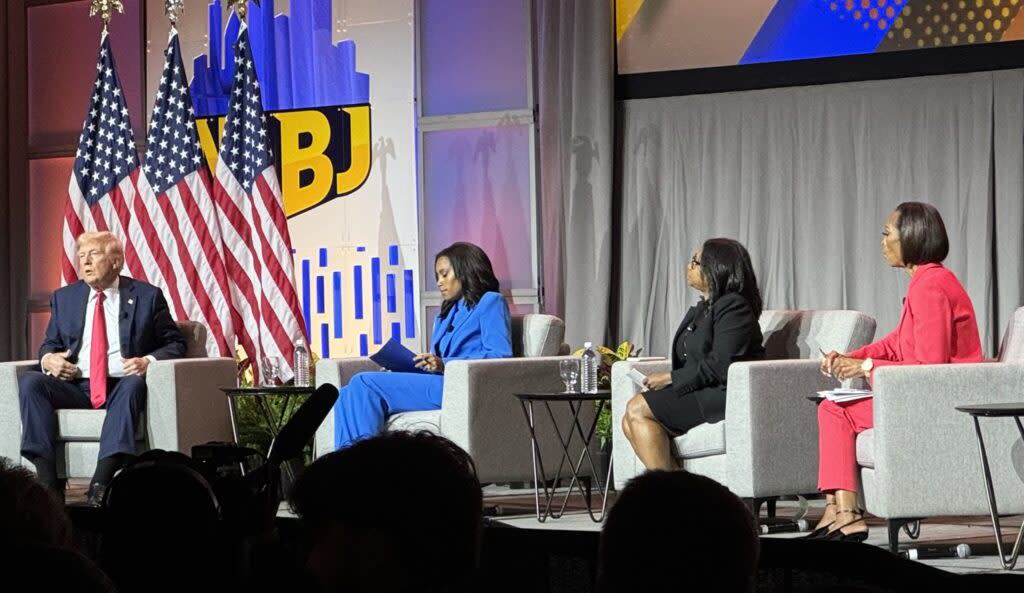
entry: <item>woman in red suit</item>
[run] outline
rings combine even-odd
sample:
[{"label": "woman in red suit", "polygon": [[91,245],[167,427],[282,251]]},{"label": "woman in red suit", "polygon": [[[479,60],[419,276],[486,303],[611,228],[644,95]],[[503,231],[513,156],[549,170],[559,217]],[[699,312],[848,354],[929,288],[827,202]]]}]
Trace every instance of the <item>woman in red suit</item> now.
[{"label": "woman in red suit", "polygon": [[[954,274],[940,264],[948,254],[948,237],[940,214],[932,205],[918,202],[906,202],[898,206],[888,219],[882,234],[882,254],[891,267],[903,268],[912,277],[904,299],[900,321],[895,330],[880,340],[844,355],[833,351],[822,361],[822,372],[841,380],[864,376],[871,382],[874,369],[890,365],[937,364],[982,361],[982,352],[975,314],[970,298]],[[868,530],[857,504],[856,434],[873,427],[873,400],[869,398],[842,403],[823,401],[818,408],[819,440],[819,489],[826,494],[826,513],[808,538],[865,541]]]}]

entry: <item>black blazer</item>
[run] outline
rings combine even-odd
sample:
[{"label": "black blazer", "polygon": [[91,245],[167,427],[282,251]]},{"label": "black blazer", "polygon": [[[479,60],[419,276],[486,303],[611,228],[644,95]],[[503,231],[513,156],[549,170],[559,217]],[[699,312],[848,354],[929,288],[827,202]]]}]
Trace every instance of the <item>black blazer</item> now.
[{"label": "black blazer", "polygon": [[681,395],[695,392],[707,422],[716,422],[724,419],[725,405],[725,393],[729,366],[732,362],[764,359],[763,337],[752,307],[744,297],[735,293],[728,293],[709,306],[704,299],[689,309],[674,337],[672,352],[672,389]]}]

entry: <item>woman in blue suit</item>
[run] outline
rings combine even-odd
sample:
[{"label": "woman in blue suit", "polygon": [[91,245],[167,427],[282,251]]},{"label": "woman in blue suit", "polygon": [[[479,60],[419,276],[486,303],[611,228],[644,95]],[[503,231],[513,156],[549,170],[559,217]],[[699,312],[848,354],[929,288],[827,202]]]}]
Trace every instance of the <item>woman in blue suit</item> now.
[{"label": "woman in blue suit", "polygon": [[389,415],[403,412],[441,409],[445,362],[468,359],[507,358],[512,355],[509,312],[488,257],[482,249],[470,243],[458,242],[439,252],[435,258],[435,276],[443,301],[441,310],[434,322],[431,352],[416,355],[416,366],[428,373],[380,372],[365,372],[355,375],[341,391],[335,409],[335,434],[337,448],[345,447],[357,440],[375,435],[381,431]]}]

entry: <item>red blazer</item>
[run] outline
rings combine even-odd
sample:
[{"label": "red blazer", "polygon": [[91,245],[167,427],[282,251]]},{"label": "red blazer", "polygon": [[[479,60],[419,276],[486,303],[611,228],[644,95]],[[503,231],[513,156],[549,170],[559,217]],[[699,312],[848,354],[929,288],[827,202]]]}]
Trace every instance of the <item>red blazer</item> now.
[{"label": "red blazer", "polygon": [[880,340],[848,353],[851,358],[873,358],[874,368],[891,365],[932,364],[974,362],[982,362],[982,349],[974,310],[970,298],[954,274],[938,263],[919,265],[912,278],[904,300],[900,321],[895,330]]}]

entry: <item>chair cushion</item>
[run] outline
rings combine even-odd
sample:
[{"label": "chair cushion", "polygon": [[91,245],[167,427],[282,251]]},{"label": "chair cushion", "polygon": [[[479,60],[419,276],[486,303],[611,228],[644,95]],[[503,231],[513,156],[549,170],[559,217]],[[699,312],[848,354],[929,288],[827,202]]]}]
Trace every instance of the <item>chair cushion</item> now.
[{"label": "chair cushion", "polygon": [[712,424],[703,424],[690,430],[685,434],[673,440],[673,447],[675,456],[684,459],[691,459],[722,454],[726,453],[725,432],[725,421]]},{"label": "chair cushion", "polygon": [[856,456],[858,465],[862,467],[874,468],[873,453],[873,438],[874,428],[862,432],[857,436],[856,443]]},{"label": "chair cushion", "polygon": [[425,411],[417,411],[405,412],[392,415],[387,419],[386,430],[391,431],[425,431],[440,435],[440,424],[441,410],[427,410]]},{"label": "chair cushion", "polygon": [[184,320],[176,322],[177,327],[182,333],[186,342],[186,349],[185,358],[201,358],[207,356],[206,346],[207,336],[207,330],[203,324],[195,321]]},{"label": "chair cushion", "polygon": [[[99,441],[102,427],[106,414],[106,410],[80,409],[60,409],[55,412],[57,417],[58,441]],[[136,433],[136,440],[144,440],[146,432],[137,428]],[[144,414],[140,414],[138,427],[146,427]]]},{"label": "chair cushion", "polygon": [[817,358],[820,350],[846,352],[868,343],[874,335],[875,320],[861,312],[846,310],[764,310],[759,319],[767,359]]},{"label": "chair cushion", "polygon": [[998,358],[1000,362],[1019,362],[1024,361],[1024,306],[1016,310],[1012,316],[1009,324],[1005,333],[1001,344]]},{"label": "chair cushion", "polygon": [[559,354],[564,336],[564,322],[559,318],[551,315],[541,314],[528,314],[520,316],[513,316],[511,320],[511,328],[513,352],[513,356],[520,357],[554,356]]}]

